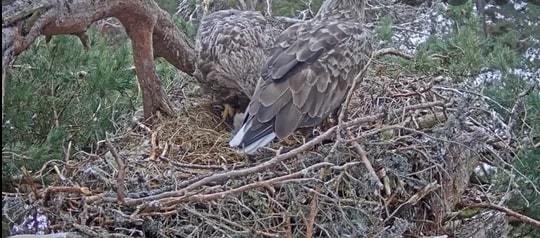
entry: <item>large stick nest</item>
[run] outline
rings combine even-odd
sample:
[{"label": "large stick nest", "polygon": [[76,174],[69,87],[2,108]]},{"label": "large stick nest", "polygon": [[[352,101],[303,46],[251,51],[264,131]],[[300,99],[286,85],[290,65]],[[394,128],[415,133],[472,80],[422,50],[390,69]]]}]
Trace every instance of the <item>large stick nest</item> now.
[{"label": "large stick nest", "polygon": [[[459,232],[460,222],[452,217],[460,203],[487,199],[478,186],[469,183],[469,177],[480,162],[507,166],[515,157],[519,135],[528,128],[519,116],[525,112],[518,110],[509,122],[502,119],[494,109],[512,111],[501,107],[465,85],[456,84],[442,77],[421,77],[403,74],[397,66],[378,64],[358,85],[345,112],[344,121],[332,120],[318,128],[297,133],[284,142],[272,144],[275,151],[270,150],[254,158],[247,158],[228,147],[230,132],[212,113],[205,98],[176,93],[181,100],[181,108],[176,118],[160,120],[152,129],[133,122],[119,133],[98,144],[100,148],[93,152],[78,152],[66,160],[52,160],[40,170],[24,175],[18,193],[3,193],[4,216],[17,225],[17,232],[38,232],[77,231],[90,236],[104,236],[189,237],[256,236],[285,237],[394,237],[402,235],[439,234]],[[497,223],[491,231],[504,233],[506,224],[499,212],[485,214]]]}]

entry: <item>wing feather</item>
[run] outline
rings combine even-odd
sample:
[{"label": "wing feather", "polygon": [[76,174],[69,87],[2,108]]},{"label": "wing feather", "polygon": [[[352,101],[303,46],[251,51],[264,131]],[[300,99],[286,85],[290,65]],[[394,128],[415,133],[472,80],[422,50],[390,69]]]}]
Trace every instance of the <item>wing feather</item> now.
[{"label": "wing feather", "polygon": [[293,104],[288,104],[280,110],[275,117],[275,126],[274,130],[276,134],[279,138],[283,138],[287,136],[298,127],[303,117],[303,113]]},{"label": "wing feather", "polygon": [[268,107],[277,102],[284,94],[288,92],[289,89],[287,84],[285,83],[275,83],[273,84],[269,84],[265,85],[263,89],[261,91],[258,99],[261,104],[266,107]]},{"label": "wing feather", "polygon": [[[295,25],[296,35],[294,35],[288,30],[281,35],[265,65],[262,71],[263,86],[259,89],[260,97],[255,93],[253,100],[258,100],[262,106],[253,105],[259,110],[250,110],[250,114],[257,114],[256,118],[261,122],[267,122],[275,117],[275,133],[281,138],[291,133],[299,126],[310,126],[321,120],[328,115],[330,110],[338,106],[333,97],[342,97],[348,88],[348,81],[339,79],[340,70],[338,57],[329,57],[338,53],[339,45],[350,37],[345,32],[337,23],[331,23],[313,28],[310,22],[299,26]],[[282,97],[286,93],[290,98]],[[285,102],[281,99],[287,99],[291,102]]]},{"label": "wing feather", "polygon": [[[363,66],[363,60],[366,56],[363,49],[359,49],[365,36],[363,28],[357,22],[321,21],[310,21],[294,25],[282,33],[272,48],[271,53],[262,69],[259,84],[252,98],[246,119],[265,124],[272,123],[273,131],[279,139],[289,135],[299,127],[310,127],[318,124],[333,111],[341,105],[355,76]],[[358,35],[363,35],[359,40]],[[350,56],[354,60],[349,60]]]},{"label": "wing feather", "polygon": [[267,122],[269,121],[277,115],[283,107],[290,103],[292,97],[290,92],[288,91],[280,97],[279,100],[272,104],[268,106],[263,105],[260,107],[256,117],[259,122]]}]

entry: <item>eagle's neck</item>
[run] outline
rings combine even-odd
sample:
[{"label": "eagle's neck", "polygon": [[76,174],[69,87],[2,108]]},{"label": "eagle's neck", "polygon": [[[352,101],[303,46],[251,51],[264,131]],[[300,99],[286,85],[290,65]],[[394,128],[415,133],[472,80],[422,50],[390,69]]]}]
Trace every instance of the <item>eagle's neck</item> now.
[{"label": "eagle's neck", "polygon": [[345,15],[351,18],[357,19],[363,21],[364,17],[365,6],[366,0],[326,0],[322,5],[317,14],[315,18],[325,18],[334,15],[340,14]]}]

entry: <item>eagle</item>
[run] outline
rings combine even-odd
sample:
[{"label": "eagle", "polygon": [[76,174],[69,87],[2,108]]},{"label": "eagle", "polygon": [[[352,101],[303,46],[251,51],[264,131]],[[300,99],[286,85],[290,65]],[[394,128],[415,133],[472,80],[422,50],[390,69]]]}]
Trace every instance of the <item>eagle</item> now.
[{"label": "eagle", "polygon": [[247,154],[255,154],[258,149],[268,144],[276,137],[283,139],[299,128],[316,126],[331,114],[339,109],[356,76],[367,63],[373,50],[372,43],[372,35],[363,25],[365,0],[326,0],[315,17],[311,20],[295,24],[283,31],[274,43],[269,56],[265,61],[255,91],[247,108],[242,126],[230,140],[229,145]]},{"label": "eagle", "polygon": [[[197,31],[195,49],[196,54],[195,71],[194,75],[204,92],[212,95],[214,106],[223,107],[222,117],[224,121],[232,119],[236,112],[244,111],[250,101],[250,97],[253,95],[260,73],[261,68],[272,44],[279,34],[290,25],[273,17],[268,13],[264,15],[259,11],[220,10],[204,16]],[[210,0],[203,0],[205,14],[209,7],[216,7],[214,1]]]}]

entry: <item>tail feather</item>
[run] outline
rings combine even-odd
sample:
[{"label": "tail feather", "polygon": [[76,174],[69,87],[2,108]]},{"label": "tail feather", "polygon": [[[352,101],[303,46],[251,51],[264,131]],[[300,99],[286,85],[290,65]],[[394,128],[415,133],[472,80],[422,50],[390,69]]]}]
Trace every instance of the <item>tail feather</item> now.
[{"label": "tail feather", "polygon": [[228,144],[232,147],[236,147],[240,148],[241,152],[248,154],[255,154],[258,149],[270,143],[277,135],[273,132],[273,120],[265,123],[260,123],[252,117],[247,119],[242,127],[238,131]]}]

